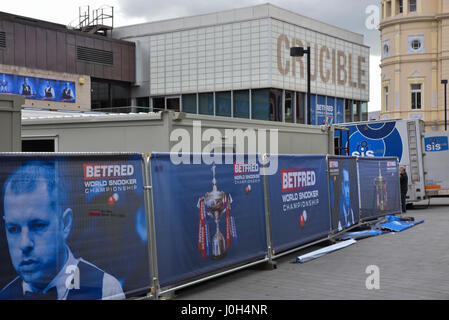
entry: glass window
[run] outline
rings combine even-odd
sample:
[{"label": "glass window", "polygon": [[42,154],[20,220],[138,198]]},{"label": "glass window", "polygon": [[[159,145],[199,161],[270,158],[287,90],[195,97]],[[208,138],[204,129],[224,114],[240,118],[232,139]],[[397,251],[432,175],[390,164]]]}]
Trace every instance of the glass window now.
[{"label": "glass window", "polygon": [[231,117],[231,93],[232,92],[229,91],[225,92],[218,92],[215,94],[216,100],[216,115],[218,116],[222,116]]},{"label": "glass window", "polygon": [[156,98],[152,98],[153,104],[153,110],[156,111],[164,110],[165,108],[165,98],[161,97],[154,97]]},{"label": "glass window", "polygon": [[293,121],[293,94],[295,94],[291,91],[285,91],[285,112],[284,119],[285,117],[285,122],[292,123]]},{"label": "glass window", "polygon": [[368,119],[368,109],[367,102],[361,102],[361,120],[363,121],[367,121]]},{"label": "glass window", "polygon": [[199,114],[209,115],[213,115],[214,113],[214,108],[213,93],[203,93],[199,94]]},{"label": "glass window", "polygon": [[360,102],[358,101],[353,101],[353,121],[356,122],[360,121],[360,116],[359,118],[360,112]]},{"label": "glass window", "polygon": [[238,91],[234,91],[233,94],[234,113],[234,117],[241,118],[249,118],[249,90],[242,90]]},{"label": "glass window", "polygon": [[270,116],[269,93],[269,89],[254,89],[256,90],[252,90],[252,119],[262,120],[266,120],[266,121],[270,120]]},{"label": "glass window", "polygon": [[397,8],[398,12],[396,13],[401,14],[403,13],[403,0],[397,0]]},{"label": "glass window", "polygon": [[92,80],[91,85],[91,109],[108,109],[103,111],[116,112],[131,112],[131,107],[130,109],[131,101],[130,86],[128,83],[116,82],[111,82]]},{"label": "glass window", "polygon": [[296,95],[296,123],[306,124],[305,123],[305,112],[306,106],[305,102],[306,94],[299,92],[297,92]]},{"label": "glass window", "polygon": [[278,89],[270,89],[270,95],[269,99],[270,103],[270,120],[273,121],[282,121],[282,90]]},{"label": "glass window", "polygon": [[311,104],[315,106],[315,119],[314,117],[315,123],[313,123],[317,125],[321,125],[325,124],[326,118],[326,96],[318,95],[316,97],[315,104]]},{"label": "glass window", "polygon": [[327,98],[326,96],[326,104],[325,109],[326,121],[329,123],[336,123],[336,99],[337,98],[328,96]]},{"label": "glass window", "polygon": [[383,46],[383,57],[389,57],[390,55],[390,45],[389,40],[385,40]]},{"label": "glass window", "polygon": [[336,101],[336,117],[334,123],[343,123],[344,121],[344,99],[340,98],[337,98]]},{"label": "glass window", "polygon": [[149,97],[139,97],[135,99],[137,100],[136,101],[138,112],[148,112],[149,110]]},{"label": "glass window", "polygon": [[411,108],[414,109],[421,109],[422,105],[422,85],[420,84],[411,84]]},{"label": "glass window", "polygon": [[126,84],[116,83],[111,83],[111,85],[112,107],[119,112],[129,112],[130,110],[129,106],[131,105],[130,98],[130,86]]},{"label": "glass window", "polygon": [[411,42],[411,46],[413,50],[419,50],[421,47],[421,41],[418,39],[416,39]]},{"label": "glass window", "polygon": [[415,0],[409,0],[409,12],[416,12],[417,10],[417,1]]},{"label": "glass window", "polygon": [[388,87],[384,87],[385,101],[385,111],[388,112],[389,110],[389,89]]},{"label": "glass window", "polygon": [[345,117],[344,121],[347,122],[351,122],[353,121],[352,116],[352,100],[347,100],[349,99],[345,100]]},{"label": "glass window", "polygon": [[197,95],[195,94],[187,94],[182,96],[182,111],[186,113],[191,113],[196,114],[197,112]]},{"label": "glass window", "polygon": [[166,100],[167,110],[178,111],[180,111],[180,98],[178,97],[167,97]]},{"label": "glass window", "polygon": [[91,84],[91,109],[111,108],[110,107],[109,87],[108,83],[102,82],[92,81]]}]

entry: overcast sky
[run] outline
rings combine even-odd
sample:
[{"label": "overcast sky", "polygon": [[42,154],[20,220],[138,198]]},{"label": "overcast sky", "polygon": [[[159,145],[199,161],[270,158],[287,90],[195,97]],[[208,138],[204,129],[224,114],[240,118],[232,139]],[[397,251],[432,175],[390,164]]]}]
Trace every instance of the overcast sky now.
[{"label": "overcast sky", "polygon": [[88,4],[91,10],[105,5],[114,6],[114,26],[120,26],[213,12],[255,5],[269,2],[274,5],[330,24],[363,34],[365,38],[365,44],[371,48],[370,67],[370,96],[369,111],[375,111],[380,110],[380,33],[374,26],[376,22],[377,13],[373,8],[380,8],[380,0],[253,0],[229,0],[225,1],[211,0],[94,0],[80,0],[64,1],[59,0],[21,1],[9,1],[3,0],[0,9],[2,11],[57,23],[76,26],[78,22],[79,8],[86,9]]}]

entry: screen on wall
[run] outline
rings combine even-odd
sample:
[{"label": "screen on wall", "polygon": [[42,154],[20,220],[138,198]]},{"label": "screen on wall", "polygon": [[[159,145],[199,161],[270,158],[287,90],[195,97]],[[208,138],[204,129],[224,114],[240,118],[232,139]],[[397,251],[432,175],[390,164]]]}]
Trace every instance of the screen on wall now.
[{"label": "screen on wall", "polygon": [[71,81],[66,81],[42,78],[6,74],[0,73],[0,94],[16,94],[21,95],[28,99],[55,101],[64,102],[75,102],[76,97],[75,90],[75,83]]}]

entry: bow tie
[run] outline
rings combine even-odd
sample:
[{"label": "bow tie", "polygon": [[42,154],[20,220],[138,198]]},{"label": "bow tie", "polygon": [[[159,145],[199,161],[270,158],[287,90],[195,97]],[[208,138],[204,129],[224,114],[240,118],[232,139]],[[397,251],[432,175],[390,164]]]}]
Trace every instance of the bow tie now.
[{"label": "bow tie", "polygon": [[51,287],[46,293],[38,292],[31,292],[29,291],[25,293],[24,299],[27,300],[57,300],[58,296],[57,295],[57,291],[56,287]]}]

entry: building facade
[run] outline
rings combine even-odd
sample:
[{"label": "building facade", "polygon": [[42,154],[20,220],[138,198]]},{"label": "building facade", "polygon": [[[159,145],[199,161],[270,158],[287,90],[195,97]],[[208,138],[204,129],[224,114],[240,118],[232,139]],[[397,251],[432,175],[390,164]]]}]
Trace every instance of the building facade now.
[{"label": "building facade", "polygon": [[421,119],[425,121],[427,131],[435,131],[444,130],[444,86],[440,80],[449,79],[449,41],[449,0],[381,0],[381,7],[382,17],[380,25],[382,50],[381,65],[382,96],[381,119],[401,118],[406,119]]},{"label": "building facade", "polygon": [[131,92],[134,105],[148,106],[150,110],[167,109],[200,114],[248,119],[277,121],[293,123],[307,123],[306,91],[307,75],[306,57],[290,57],[290,48],[296,46],[311,47],[311,94],[310,117],[313,124],[367,120],[367,102],[369,98],[369,48],[363,44],[363,36],[300,15],[269,4],[208,14],[128,26],[114,29],[114,37],[136,43],[136,83]]},{"label": "building facade", "polygon": [[22,95],[25,99],[24,107],[83,111],[93,109],[129,106],[131,86],[135,81],[135,47],[134,43],[71,29],[63,25],[0,12],[0,93]]}]

